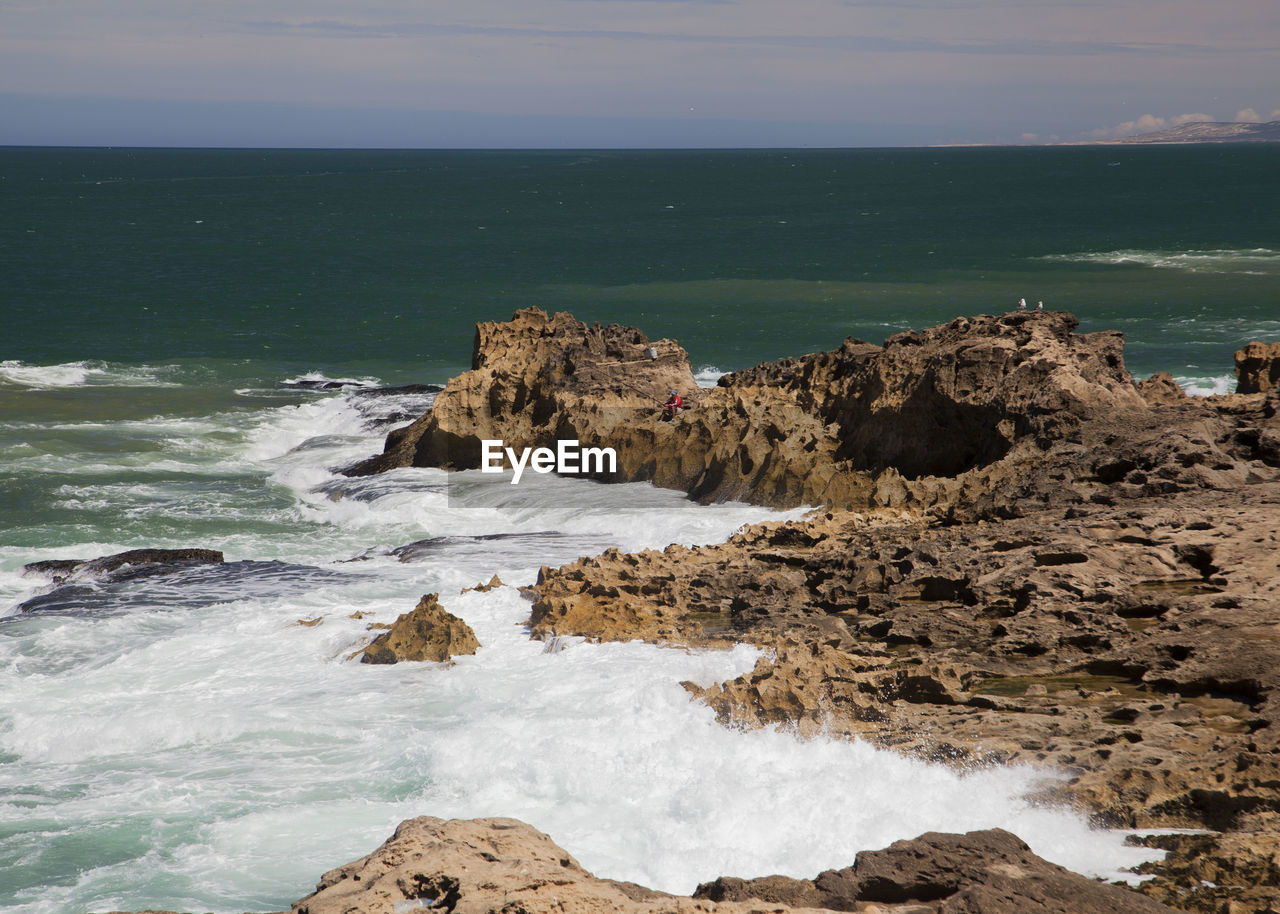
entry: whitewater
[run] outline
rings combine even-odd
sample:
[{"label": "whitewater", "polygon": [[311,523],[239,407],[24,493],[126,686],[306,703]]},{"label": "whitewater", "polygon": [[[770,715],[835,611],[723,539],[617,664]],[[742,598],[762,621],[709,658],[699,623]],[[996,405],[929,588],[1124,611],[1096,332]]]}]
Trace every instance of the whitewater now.
[{"label": "whitewater", "polygon": [[[101,362],[41,367],[6,362],[0,390],[7,397],[57,395],[57,422],[0,421],[4,483],[28,486],[40,508],[5,520],[0,567],[0,908],[23,914],[156,908],[225,912],[281,910],[310,891],[323,871],[369,853],[406,817],[513,816],[544,830],[595,874],[685,894],[715,876],[808,875],[850,864],[857,852],[930,831],[1009,828],[1043,856],[1079,872],[1118,880],[1156,851],[1125,846],[1125,832],[1092,829],[1078,812],[1036,806],[1025,798],[1049,772],[1022,767],[962,771],[893,755],[861,742],[800,738],[784,729],[741,731],[723,728],[679,683],[723,681],[752,669],[758,650],[694,651],[638,643],[536,642],[527,633],[528,603],[516,587],[533,583],[539,569],[616,546],[628,550],[723,541],[744,524],[802,515],[741,504],[697,505],[673,491],[527,474],[518,486],[481,474],[410,468],[360,480],[336,471],[380,449],[390,419],[425,410],[431,394],[378,395],[362,377],[338,392],[300,392],[295,382],[207,394],[179,369],[114,368]],[[21,566],[45,558],[90,558],[141,546],[224,550],[227,568],[168,581],[105,585],[86,580],[79,605],[26,615],[17,609],[50,587]],[[483,648],[448,664],[366,665],[351,659],[377,623],[390,623],[430,591],[474,629]],[[151,396],[181,398],[186,408],[103,420],[102,397],[113,397],[116,411]],[[496,575],[508,586],[462,593]]]}]

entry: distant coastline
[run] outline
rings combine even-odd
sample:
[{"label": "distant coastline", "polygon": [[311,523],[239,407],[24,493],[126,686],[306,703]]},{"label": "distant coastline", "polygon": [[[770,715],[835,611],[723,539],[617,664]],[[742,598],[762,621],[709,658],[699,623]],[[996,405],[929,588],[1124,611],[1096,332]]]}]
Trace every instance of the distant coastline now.
[{"label": "distant coastline", "polygon": [[1091,145],[1207,144],[1267,143],[1280,142],[1280,120],[1261,123],[1215,122],[1190,123],[1154,132],[1132,136],[1110,139],[1064,143],[1054,145]]}]

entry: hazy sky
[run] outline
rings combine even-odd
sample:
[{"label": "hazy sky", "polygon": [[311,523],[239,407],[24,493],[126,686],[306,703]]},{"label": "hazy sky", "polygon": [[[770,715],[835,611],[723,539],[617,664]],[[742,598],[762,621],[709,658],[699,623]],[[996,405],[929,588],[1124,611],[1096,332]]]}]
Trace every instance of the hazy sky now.
[{"label": "hazy sky", "polygon": [[717,146],[888,145],[1075,140],[1149,130],[1190,120],[1280,119],[1280,0],[452,0],[0,0],[0,144],[399,146]]}]

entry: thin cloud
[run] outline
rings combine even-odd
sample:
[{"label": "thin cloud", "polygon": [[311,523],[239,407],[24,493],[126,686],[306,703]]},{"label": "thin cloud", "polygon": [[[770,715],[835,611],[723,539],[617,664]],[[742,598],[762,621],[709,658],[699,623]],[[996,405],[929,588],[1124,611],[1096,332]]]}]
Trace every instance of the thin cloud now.
[{"label": "thin cloud", "polygon": [[1088,135],[1097,139],[1125,137],[1148,133],[1192,123],[1207,123],[1214,122],[1215,118],[1208,114],[1198,112],[1181,114],[1168,118],[1148,114],[1144,114],[1137,118],[1112,127],[1093,130]]},{"label": "thin cloud", "polygon": [[1260,123],[1280,120],[1280,109],[1272,110],[1268,115],[1264,117],[1251,107],[1239,110],[1235,116],[1234,121],[1238,123]]},{"label": "thin cloud", "polygon": [[925,52],[968,55],[1092,56],[1111,54],[1143,55],[1210,54],[1224,50],[1210,45],[1183,43],[1030,40],[946,40],[859,35],[820,35],[702,34],[653,31],[590,29],[560,29],[519,26],[480,26],[410,22],[370,24],[323,20],[293,22],[257,20],[238,23],[241,29],[259,34],[389,39],[433,35],[575,40],[597,40],[801,48],[813,48],[865,52]]}]

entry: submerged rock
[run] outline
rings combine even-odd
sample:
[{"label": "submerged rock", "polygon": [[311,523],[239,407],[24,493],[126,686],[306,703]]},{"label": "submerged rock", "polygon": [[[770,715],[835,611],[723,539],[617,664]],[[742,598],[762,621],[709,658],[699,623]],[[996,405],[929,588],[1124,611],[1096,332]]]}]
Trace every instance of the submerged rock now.
[{"label": "submerged rock", "polygon": [[177,549],[156,549],[145,548],[131,550],[89,560],[49,560],[30,563],[24,566],[24,573],[49,575],[55,583],[61,583],[73,576],[100,578],[120,577],[124,574],[135,575],[166,572],[176,567],[223,562],[225,557],[221,551],[197,548]]},{"label": "submerged rock", "polygon": [[52,575],[53,584],[46,591],[30,598],[18,606],[19,613],[93,613],[126,610],[172,610],[193,609],[241,599],[265,592],[279,592],[283,587],[293,591],[330,582],[353,580],[353,575],[279,561],[244,560],[226,563],[221,553],[211,550],[133,550],[100,559],[87,561],[36,563],[28,566],[29,572]]},{"label": "submerged rock", "polygon": [[400,616],[385,633],[376,638],[361,654],[361,663],[389,664],[404,661],[422,661],[443,662],[453,656],[474,654],[481,647],[471,628],[462,620],[448,612],[438,602],[438,594],[425,594],[413,610]]}]

